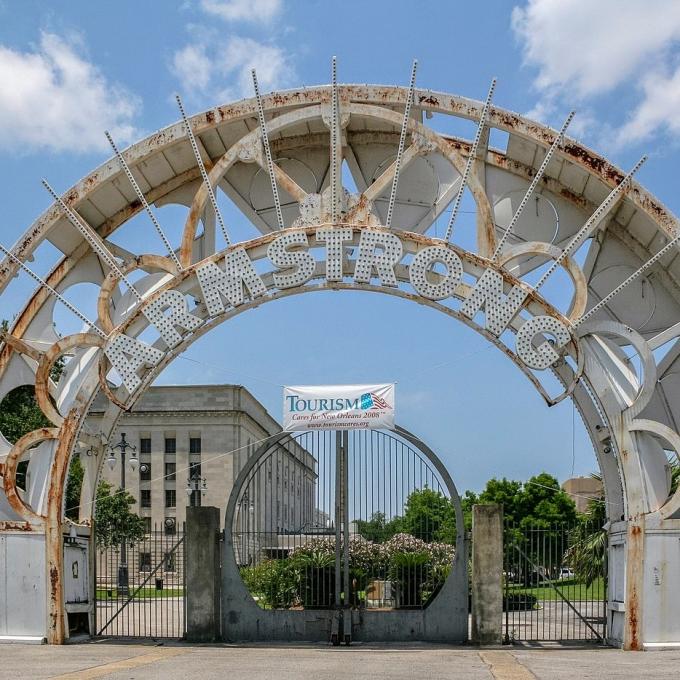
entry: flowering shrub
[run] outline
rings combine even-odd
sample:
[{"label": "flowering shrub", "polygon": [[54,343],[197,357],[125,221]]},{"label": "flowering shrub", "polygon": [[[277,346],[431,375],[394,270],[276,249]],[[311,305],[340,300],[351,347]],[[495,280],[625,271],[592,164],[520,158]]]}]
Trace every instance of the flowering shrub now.
[{"label": "flowering shrub", "polygon": [[[454,546],[443,543],[427,542],[405,533],[395,535],[384,543],[376,543],[357,536],[349,540],[349,566],[353,604],[359,604],[357,593],[365,590],[369,581],[376,579],[391,579],[397,589],[399,606],[421,606],[442,585],[449,573],[455,552]],[[311,607],[330,606],[333,600],[332,593],[335,569],[335,537],[317,537],[291,551],[287,558],[266,561],[257,566],[242,568],[242,576],[246,585],[262,606],[285,608],[301,605]]]},{"label": "flowering shrub", "polygon": [[[455,546],[443,543],[428,543],[409,534],[401,533],[396,535],[384,543],[374,543],[359,537],[350,538],[349,551],[350,566],[370,571],[388,566],[394,555],[402,553],[427,553],[430,562],[434,565],[442,566],[451,565],[455,552]],[[303,545],[290,552],[289,560],[306,555],[326,555],[334,557],[335,553],[335,537],[322,537],[312,539]]]}]

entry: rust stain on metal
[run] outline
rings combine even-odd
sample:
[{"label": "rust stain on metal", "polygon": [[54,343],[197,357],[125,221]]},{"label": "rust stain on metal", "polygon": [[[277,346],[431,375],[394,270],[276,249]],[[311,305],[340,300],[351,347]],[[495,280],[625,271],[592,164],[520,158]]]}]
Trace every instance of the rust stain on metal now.
[{"label": "rust stain on metal", "polygon": [[627,535],[626,582],[624,632],[624,648],[633,651],[641,651],[643,647],[641,636],[641,596],[643,584],[643,578],[644,534],[643,530],[644,522],[644,516],[635,516],[629,520]]},{"label": "rust stain on metal", "polygon": [[63,644],[65,639],[64,621],[65,617],[65,607],[62,576],[63,572],[63,497],[70,456],[82,418],[85,414],[83,409],[71,408],[58,431],[59,442],[54,456],[53,467],[48,490],[46,520],[45,524],[46,554],[50,583],[50,589],[48,605],[48,618],[47,639],[49,644]]},{"label": "rust stain on metal", "polygon": [[5,495],[11,507],[16,514],[28,521],[41,523],[44,518],[27,505],[20,495],[16,486],[16,473],[18,463],[24,453],[30,448],[46,440],[58,438],[59,432],[58,428],[40,428],[22,436],[12,447],[6,457],[3,469],[4,473],[2,478]]},{"label": "rust stain on metal", "polygon": [[30,522],[4,521],[0,521],[0,532],[32,532],[34,529]]},{"label": "rust stain on metal", "polygon": [[[556,132],[515,114],[493,106],[491,124],[497,125],[544,144],[551,144]],[[417,95],[422,107],[475,119],[480,115],[481,103],[442,93],[419,91]],[[602,158],[571,140],[567,140],[561,154],[610,183],[620,181],[622,173]],[[344,101],[372,101],[380,103],[404,103],[405,88],[369,85],[342,85],[340,89]],[[628,196],[669,235],[674,235],[678,222],[655,198],[634,184],[627,191]],[[13,252],[24,260],[45,237],[47,233],[62,216],[52,205],[29,229]],[[218,121],[234,121],[255,115],[255,102],[251,99],[231,105],[221,106],[215,110],[196,118],[198,131],[216,125]],[[137,143],[129,152],[130,157],[144,162],[152,153],[159,153],[168,144],[184,138],[177,123]],[[268,108],[278,108],[323,101],[327,94],[327,86],[266,95],[265,103]],[[120,170],[108,162],[85,178],[67,193],[68,202],[75,206],[103,183],[118,175]],[[8,278],[16,273],[16,265],[5,260],[0,270],[0,286],[4,286]],[[123,220],[109,220],[99,228],[102,237],[114,230]],[[6,356],[7,348],[3,348],[0,357],[0,372]],[[134,212],[138,207],[130,205],[124,211]],[[565,190],[564,197],[570,198],[569,193]]]},{"label": "rust stain on metal", "polygon": [[54,597],[54,591],[58,582],[59,578],[59,574],[57,569],[54,565],[50,569],[51,596]]},{"label": "rust stain on metal", "polygon": [[63,418],[51,400],[49,389],[51,371],[55,361],[67,351],[85,347],[103,347],[104,341],[99,335],[92,333],[77,333],[65,337],[53,344],[41,357],[35,376],[35,391],[36,399],[42,411],[51,422],[57,426],[61,425]]}]

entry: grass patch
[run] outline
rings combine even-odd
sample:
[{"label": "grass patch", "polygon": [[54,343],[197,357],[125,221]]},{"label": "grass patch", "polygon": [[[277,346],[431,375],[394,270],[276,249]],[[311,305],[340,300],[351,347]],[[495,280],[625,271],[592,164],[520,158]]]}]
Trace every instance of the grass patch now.
[{"label": "grass patch", "polygon": [[[184,595],[184,588],[169,588],[161,590],[156,590],[155,587],[144,587],[135,594],[134,599],[160,599],[176,597],[180,597]],[[130,585],[130,590],[129,595],[118,594],[117,588],[109,589],[102,589],[98,588],[96,592],[96,599],[100,601],[125,599],[134,593],[136,589]]]},{"label": "grass patch", "polygon": [[[588,600],[592,601],[605,600],[605,586],[603,577],[599,577],[589,586],[574,579],[557,580],[553,581],[555,585],[568,601]],[[532,595],[539,600],[545,601],[560,600],[560,597],[553,587],[544,582],[542,585],[534,587],[526,587],[516,584],[510,584],[508,589],[511,594],[523,594]]]}]

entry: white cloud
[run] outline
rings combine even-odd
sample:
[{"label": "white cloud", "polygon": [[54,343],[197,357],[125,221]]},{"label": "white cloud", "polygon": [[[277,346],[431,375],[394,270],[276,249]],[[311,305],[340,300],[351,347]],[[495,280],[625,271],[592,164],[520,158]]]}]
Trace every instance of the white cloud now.
[{"label": "white cloud", "polygon": [[207,13],[218,17],[228,22],[237,21],[257,23],[266,23],[272,20],[280,11],[282,7],[282,0],[201,0],[201,8]]},{"label": "white cloud", "polygon": [[72,45],[57,35],[44,32],[35,51],[20,52],[0,45],[0,148],[16,151],[40,150],[86,152],[109,148],[103,131],[107,128],[119,143],[126,143],[139,136],[133,120],[139,109],[138,99],[118,85],[110,83],[97,67],[78,54]]},{"label": "white cloud", "polygon": [[680,4],[675,0],[625,0],[530,0],[525,8],[515,7],[512,14],[512,27],[524,44],[526,62],[540,69],[535,84],[541,89],[570,85],[580,97],[612,89],[634,73],[645,62],[659,53],[680,37]]},{"label": "white cloud", "polygon": [[206,52],[205,47],[201,46],[187,45],[182,49],[175,53],[173,60],[173,70],[175,74],[179,79],[184,89],[190,92],[200,91],[206,89],[209,85],[212,66],[209,58]]},{"label": "white cloud", "polygon": [[512,27],[523,46],[525,63],[537,69],[535,85],[543,98],[531,113],[544,115],[554,110],[593,100],[597,96],[624,86],[629,90],[639,86],[641,101],[629,120],[615,137],[620,137],[625,129],[629,141],[642,139],[660,128],[680,132],[674,121],[673,106],[662,100],[661,90],[666,87],[679,89],[677,73],[671,73],[668,65],[680,35],[680,3],[675,0],[559,0],[529,0],[525,6],[513,8]]},{"label": "white cloud", "polygon": [[676,136],[680,136],[680,118],[677,113],[680,109],[680,67],[668,74],[654,72],[646,75],[642,78],[641,83],[644,95],[642,100],[628,120],[617,133],[615,143],[623,145],[632,140],[643,140],[649,138],[658,130],[664,130]]},{"label": "white cloud", "polygon": [[226,47],[218,54],[209,54],[204,46],[187,46],[175,54],[173,60],[173,71],[180,82],[182,90],[193,98],[212,105],[253,95],[251,69],[256,69],[261,92],[266,92],[290,85],[296,76],[288,55],[278,46],[260,42],[254,39],[233,35],[227,39]]}]

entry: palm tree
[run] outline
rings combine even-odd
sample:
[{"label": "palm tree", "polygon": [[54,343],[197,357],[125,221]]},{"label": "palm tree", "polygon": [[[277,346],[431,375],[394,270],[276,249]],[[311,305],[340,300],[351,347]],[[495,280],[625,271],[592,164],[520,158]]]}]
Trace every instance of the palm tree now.
[{"label": "palm tree", "polygon": [[[591,499],[585,514],[581,516],[579,524],[572,532],[570,546],[565,554],[565,563],[570,566],[578,580],[589,585],[600,576],[606,576],[607,531],[603,527],[607,520],[605,498]],[[680,464],[676,461],[671,461],[671,483],[670,494],[674,493],[680,484]],[[602,476],[598,473],[591,473],[592,478],[602,482]]]},{"label": "palm tree", "polygon": [[[607,532],[604,526],[607,520],[606,515],[606,507],[604,498],[597,498],[589,501],[586,512],[579,519],[578,525],[571,531],[570,546],[565,554],[565,562],[572,569],[577,580],[589,586],[598,578],[606,575]],[[603,477],[597,473],[592,473],[591,477],[601,482]]]}]

